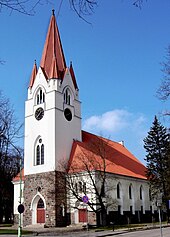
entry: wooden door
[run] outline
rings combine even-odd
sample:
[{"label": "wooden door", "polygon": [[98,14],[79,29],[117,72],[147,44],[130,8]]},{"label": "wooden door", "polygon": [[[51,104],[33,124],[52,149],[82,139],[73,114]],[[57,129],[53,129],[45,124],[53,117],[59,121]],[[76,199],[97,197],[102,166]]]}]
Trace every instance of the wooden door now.
[{"label": "wooden door", "polygon": [[45,214],[44,203],[42,199],[40,198],[37,205],[37,223],[45,223]]},{"label": "wooden door", "polygon": [[79,222],[87,222],[87,210],[85,209],[79,209]]},{"label": "wooden door", "polygon": [[37,223],[45,223],[45,210],[42,208],[37,208]]}]

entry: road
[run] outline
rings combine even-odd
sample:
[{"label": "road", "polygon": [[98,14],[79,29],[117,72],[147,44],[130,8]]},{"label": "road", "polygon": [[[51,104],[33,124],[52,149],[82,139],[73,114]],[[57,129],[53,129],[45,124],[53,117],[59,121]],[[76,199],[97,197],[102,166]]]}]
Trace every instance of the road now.
[{"label": "road", "polygon": [[[58,237],[109,237],[113,236],[128,237],[170,237],[170,227],[167,227],[162,229],[162,236],[159,228],[157,229],[144,230],[138,231],[129,232],[125,231],[124,232],[114,231],[116,232],[111,231],[95,232],[85,232],[77,233],[79,232],[73,233],[59,234],[59,235],[57,234]],[[54,237],[56,236],[54,235],[42,235],[45,237],[49,236]]]},{"label": "road", "polygon": [[[76,232],[54,233],[56,232],[50,233],[52,232],[46,233],[39,233],[38,236],[51,237],[91,237],[112,237],[116,236],[125,237],[170,237],[170,227],[165,227],[167,228],[162,228],[162,236],[159,228],[155,229],[151,229],[138,231],[130,231],[117,230],[113,232],[114,231],[103,231],[97,232],[93,231],[85,232],[87,231],[81,232],[83,231]],[[8,237],[15,237],[15,235],[8,235]],[[1,237],[7,237],[7,235],[1,235]],[[34,237],[31,235],[27,235],[27,237],[32,237]],[[23,237],[26,237],[26,236],[23,235]]]},{"label": "road", "polygon": [[123,233],[119,236],[123,237],[123,236],[125,237],[170,237],[170,227],[166,227],[168,228],[163,228],[162,231],[162,236],[161,236],[161,232],[160,229],[155,229],[149,230],[139,231],[128,233]]}]

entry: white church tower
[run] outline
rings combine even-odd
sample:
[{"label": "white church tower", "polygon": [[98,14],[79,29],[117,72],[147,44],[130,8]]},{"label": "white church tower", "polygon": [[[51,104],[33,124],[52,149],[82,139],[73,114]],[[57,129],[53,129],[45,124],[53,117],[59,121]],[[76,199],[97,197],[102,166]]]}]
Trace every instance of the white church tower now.
[{"label": "white church tower", "polygon": [[66,224],[65,216],[66,202],[66,195],[61,174],[65,165],[69,159],[72,146],[73,140],[77,140],[81,141],[81,104],[79,100],[79,92],[72,64],[67,68],[55,16],[53,11],[50,22],[42,56],[40,66],[37,71],[37,66],[35,62],[33,69],[28,90],[28,98],[25,104],[25,118],[24,171],[25,180],[24,189],[24,204],[25,208],[24,219],[24,225],[43,223],[49,226],[60,226]]}]

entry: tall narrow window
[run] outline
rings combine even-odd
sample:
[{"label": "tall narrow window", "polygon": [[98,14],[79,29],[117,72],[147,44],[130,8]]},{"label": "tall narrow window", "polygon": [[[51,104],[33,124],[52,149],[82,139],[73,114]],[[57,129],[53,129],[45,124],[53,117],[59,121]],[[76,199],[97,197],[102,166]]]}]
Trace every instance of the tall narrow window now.
[{"label": "tall narrow window", "polygon": [[140,200],[144,199],[143,198],[143,189],[141,185],[140,187]]},{"label": "tall narrow window", "polygon": [[39,93],[37,96],[37,105],[40,104]]},{"label": "tall narrow window", "polygon": [[79,181],[79,192],[82,192],[83,190],[83,186],[81,181]]},{"label": "tall narrow window", "polygon": [[67,88],[64,93],[64,103],[68,104],[69,106],[71,103],[71,93],[69,89]]},{"label": "tall narrow window", "polygon": [[86,193],[86,183],[84,181],[83,186],[83,192]]},{"label": "tall narrow window", "polygon": [[105,197],[105,187],[104,182],[101,187],[101,197]]},{"label": "tall narrow window", "polygon": [[40,165],[40,147],[41,146],[37,145],[36,152],[36,165]]},{"label": "tall narrow window", "polygon": [[129,199],[132,199],[132,185],[130,183],[129,188]]},{"label": "tall narrow window", "polygon": [[42,94],[42,90],[40,88],[40,104],[41,104],[43,100],[41,99],[43,98]]},{"label": "tall narrow window", "polygon": [[118,183],[117,186],[117,198],[120,199],[120,183]]},{"label": "tall narrow window", "polygon": [[41,88],[40,88],[37,93],[36,96],[36,103],[37,105],[41,104],[45,102],[45,94]]},{"label": "tall narrow window", "polygon": [[41,147],[41,164],[44,164],[44,144],[42,144]]},{"label": "tall narrow window", "polygon": [[36,144],[35,149],[35,165],[40,165],[44,164],[44,143],[43,145],[42,140],[43,139],[39,138]]},{"label": "tall narrow window", "polygon": [[78,186],[76,182],[75,184],[75,190],[77,194],[78,192]]}]

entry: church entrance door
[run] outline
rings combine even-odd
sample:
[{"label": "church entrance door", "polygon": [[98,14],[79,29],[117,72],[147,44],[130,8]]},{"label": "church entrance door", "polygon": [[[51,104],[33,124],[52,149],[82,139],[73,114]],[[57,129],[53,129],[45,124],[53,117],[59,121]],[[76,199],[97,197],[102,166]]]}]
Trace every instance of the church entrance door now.
[{"label": "church entrance door", "polygon": [[40,198],[37,204],[37,223],[45,223],[45,214],[44,203],[42,199]]},{"label": "church entrance door", "polygon": [[85,209],[79,209],[79,222],[87,222],[87,210]]}]

